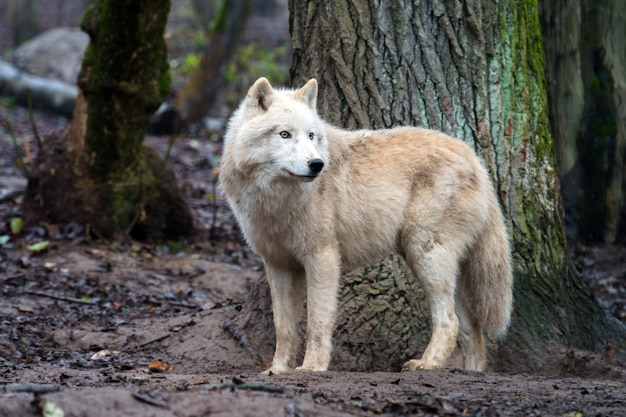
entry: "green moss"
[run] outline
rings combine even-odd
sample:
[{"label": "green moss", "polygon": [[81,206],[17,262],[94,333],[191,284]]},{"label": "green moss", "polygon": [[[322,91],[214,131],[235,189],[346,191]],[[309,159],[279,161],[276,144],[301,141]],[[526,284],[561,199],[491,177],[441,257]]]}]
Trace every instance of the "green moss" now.
[{"label": "green moss", "polygon": [[211,23],[209,27],[209,31],[214,34],[223,32],[227,22],[228,14],[230,5],[228,0],[222,0],[216,17]]},{"label": "green moss", "polygon": [[99,0],[92,5],[83,16],[80,26],[91,35],[91,41],[85,52],[79,84],[88,102],[88,123],[85,141],[86,159],[94,182],[99,191],[100,205],[103,217],[109,217],[113,230],[126,231],[135,224],[144,223],[147,229],[154,230],[165,227],[164,212],[168,204],[162,201],[161,185],[164,181],[158,170],[164,169],[162,164],[155,168],[151,156],[144,151],[143,142],[150,116],[159,106],[170,88],[170,80],[166,46],[163,35],[170,5],[169,0],[137,0],[122,8],[113,1]]}]

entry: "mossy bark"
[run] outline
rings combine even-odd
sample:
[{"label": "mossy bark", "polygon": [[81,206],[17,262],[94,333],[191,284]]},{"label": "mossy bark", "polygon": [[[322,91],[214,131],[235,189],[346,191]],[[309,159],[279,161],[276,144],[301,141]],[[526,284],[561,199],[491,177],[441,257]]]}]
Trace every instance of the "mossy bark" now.
[{"label": "mossy bark", "polygon": [[[163,37],[170,5],[170,0],[126,0],[121,2],[98,0],[87,9],[81,23],[82,29],[90,35],[90,42],[86,50],[78,80],[80,92],[71,129],[67,138],[66,166],[45,169],[42,176],[58,170],[71,170],[75,181],[65,187],[83,195],[85,209],[76,216],[75,221],[87,223],[96,234],[108,236],[118,233],[127,233],[136,238],[147,239],[175,238],[188,235],[194,231],[191,214],[179,192],[173,176],[155,154],[145,149],[143,142],[150,117],[159,106],[169,89],[169,75],[166,44]],[[42,205],[54,205],[53,199],[64,197],[62,192],[57,196],[41,186],[47,180],[43,177],[37,192]],[[43,219],[54,222],[68,221],[61,212],[58,217]]]},{"label": "mossy bark", "polygon": [[[603,313],[568,258],[553,143],[549,127],[543,53],[536,0],[494,2],[487,0],[456,2],[425,0],[418,2],[390,2],[378,5],[368,0],[332,3],[313,0],[304,3],[291,0],[290,5],[294,56],[291,72],[294,85],[300,85],[313,76],[320,81],[319,111],[331,123],[350,128],[383,128],[398,125],[420,125],[438,129],[462,139],[474,147],[491,173],[507,220],[513,249],[515,284],[515,309],[511,329],[494,364],[501,369],[531,371],[540,366],[538,352],[551,345],[563,345],[599,351],[624,338],[624,334]],[[350,369],[389,369],[423,349],[427,340],[429,315],[421,297],[405,288],[412,278],[390,259],[345,276],[334,357],[347,362]],[[386,277],[394,277],[384,289],[377,290]],[[621,355],[625,355],[624,344],[617,345]]]},{"label": "mossy bark", "polygon": [[626,241],[626,182],[624,178],[624,152],[626,148],[626,126],[624,119],[626,104],[623,98],[626,93],[626,17],[623,12],[623,2],[619,0],[562,0],[554,2],[544,1],[540,3],[550,101],[550,110],[553,134],[557,143],[559,174],[561,178],[568,234],[583,241],[600,242]]}]

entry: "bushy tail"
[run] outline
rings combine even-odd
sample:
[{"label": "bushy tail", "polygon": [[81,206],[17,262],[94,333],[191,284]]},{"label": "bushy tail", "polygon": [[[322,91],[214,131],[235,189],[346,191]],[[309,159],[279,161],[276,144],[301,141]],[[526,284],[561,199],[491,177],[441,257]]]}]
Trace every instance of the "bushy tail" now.
[{"label": "bushy tail", "polygon": [[463,277],[459,283],[468,308],[473,319],[477,321],[490,339],[499,339],[505,335],[510,322],[513,300],[512,290],[513,280],[511,267],[510,248],[506,229],[500,209],[494,197],[489,208],[489,220],[475,244],[469,251],[468,256],[463,266]]}]

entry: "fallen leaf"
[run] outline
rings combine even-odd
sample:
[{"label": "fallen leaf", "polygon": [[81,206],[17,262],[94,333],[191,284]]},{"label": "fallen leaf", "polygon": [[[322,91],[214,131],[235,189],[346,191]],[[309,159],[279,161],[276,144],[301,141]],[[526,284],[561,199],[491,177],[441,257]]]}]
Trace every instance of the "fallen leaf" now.
[{"label": "fallen leaf", "polygon": [[42,242],[35,243],[26,247],[30,251],[38,253],[45,251],[49,246],[49,241],[40,241]]},{"label": "fallen leaf", "polygon": [[42,408],[42,413],[43,417],[64,417],[64,413],[62,409],[60,408],[55,404],[49,401],[45,401]]},{"label": "fallen leaf", "polygon": [[12,217],[10,221],[10,227],[12,235],[20,235],[23,227],[23,219],[19,217]]},{"label": "fallen leaf", "polygon": [[164,372],[172,370],[172,366],[163,362],[159,361],[150,361],[149,368],[150,372]]}]

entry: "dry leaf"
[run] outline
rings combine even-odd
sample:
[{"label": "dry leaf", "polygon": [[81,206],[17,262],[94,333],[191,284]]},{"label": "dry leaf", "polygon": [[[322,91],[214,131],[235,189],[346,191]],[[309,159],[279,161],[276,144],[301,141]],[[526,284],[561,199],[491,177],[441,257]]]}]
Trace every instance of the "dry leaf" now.
[{"label": "dry leaf", "polygon": [[159,361],[150,361],[149,368],[150,372],[164,372],[172,370],[172,366],[163,362]]}]

